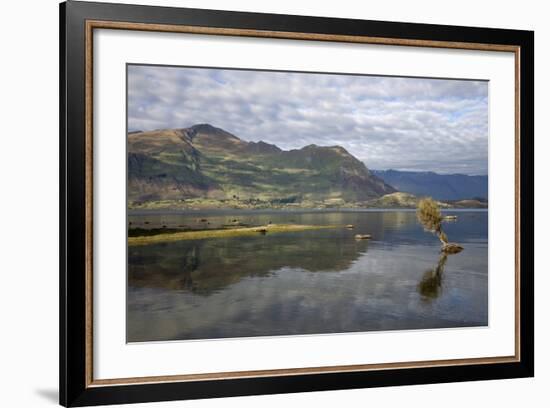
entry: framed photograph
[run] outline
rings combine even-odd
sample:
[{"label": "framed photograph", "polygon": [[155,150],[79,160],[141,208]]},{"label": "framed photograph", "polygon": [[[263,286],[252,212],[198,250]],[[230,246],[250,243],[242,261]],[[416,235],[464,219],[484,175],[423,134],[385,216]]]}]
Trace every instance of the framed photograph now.
[{"label": "framed photograph", "polygon": [[60,195],[60,404],[78,406],[522,377],[534,376],[533,269],[534,177],[533,156],[534,33],[526,31],[67,1],[60,6]]}]

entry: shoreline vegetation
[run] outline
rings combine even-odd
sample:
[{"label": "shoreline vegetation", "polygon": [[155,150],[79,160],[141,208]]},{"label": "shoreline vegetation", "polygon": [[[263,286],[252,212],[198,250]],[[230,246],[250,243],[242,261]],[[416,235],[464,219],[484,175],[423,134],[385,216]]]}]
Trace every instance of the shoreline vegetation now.
[{"label": "shoreline vegetation", "polygon": [[[338,225],[280,224],[274,224],[258,225],[242,224],[236,218],[232,222],[216,228],[209,228],[195,229],[181,224],[177,228],[165,226],[152,228],[137,226],[133,226],[130,221],[128,228],[128,245],[133,246],[175,241],[192,240],[246,236],[256,236],[276,233],[339,228],[354,229],[354,224]],[[457,245],[448,243],[445,235],[441,229],[441,222],[457,221],[457,215],[441,215],[440,209],[450,210],[464,208],[472,209],[487,208],[478,206],[454,207],[446,203],[428,198],[418,200],[415,196],[404,193],[393,193],[390,200],[380,201],[377,207],[340,207],[330,209],[360,208],[385,209],[410,209],[412,202],[407,202],[406,199],[413,199],[417,210],[417,216],[420,223],[424,225],[425,229],[436,233],[443,244],[443,251],[453,253],[455,248],[459,252],[462,248]],[[321,210],[331,207],[297,207],[275,208],[271,207],[266,208],[278,210],[294,208],[298,210],[302,209]],[[256,210],[264,207],[219,207],[219,209]],[[177,209],[172,205],[168,207],[139,208],[143,210],[170,210]],[[371,239],[371,234],[355,234],[355,239]],[[208,207],[190,208],[186,206],[181,208],[185,210],[194,210],[215,209]],[[206,217],[197,220],[201,223],[211,224]],[[173,200],[162,203],[173,204]],[[129,206],[129,210],[136,209]],[[187,200],[181,200],[184,204]],[[144,222],[145,226],[150,222]]]},{"label": "shoreline vegetation", "polygon": [[[195,198],[176,200],[155,200],[141,202],[135,201],[128,203],[128,210],[201,210],[224,209],[297,209],[362,209],[415,209],[422,198],[408,193],[397,192],[388,194],[379,198],[361,202],[347,202],[341,199],[327,199],[322,201],[306,200],[297,201],[275,200],[264,200],[255,198],[247,199],[221,199]],[[442,209],[481,209],[488,208],[488,201],[475,199],[444,201],[437,201],[438,206]]]},{"label": "shoreline vegetation", "polygon": [[215,238],[223,238],[243,236],[251,236],[264,235],[268,233],[295,232],[310,230],[316,230],[334,228],[347,228],[343,225],[313,225],[291,224],[270,224],[261,226],[245,227],[235,227],[215,229],[189,230],[181,230],[173,228],[168,229],[162,228],[149,230],[140,228],[130,228],[128,231],[128,246],[144,245],[165,242],[185,240],[195,240]]}]

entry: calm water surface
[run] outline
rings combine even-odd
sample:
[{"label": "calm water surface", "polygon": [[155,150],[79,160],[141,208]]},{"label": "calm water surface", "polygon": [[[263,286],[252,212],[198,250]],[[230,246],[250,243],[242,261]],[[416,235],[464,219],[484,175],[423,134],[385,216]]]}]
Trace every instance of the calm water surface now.
[{"label": "calm water surface", "polygon": [[[128,247],[128,280],[127,341],[132,342],[349,332],[364,331],[486,326],[488,322],[487,211],[450,211],[446,214],[458,214],[458,221],[446,223],[443,228],[452,242],[460,243],[466,249],[460,254],[441,256],[439,241],[417,223],[414,211],[355,211],[269,212],[219,211],[208,213],[133,213],[128,217],[134,227],[166,227],[215,228],[237,220],[244,224],[290,223],[329,225],[353,224],[355,229],[329,229],[239,237],[174,242]],[[356,241],[353,235],[369,233],[374,237],[369,241]]]}]

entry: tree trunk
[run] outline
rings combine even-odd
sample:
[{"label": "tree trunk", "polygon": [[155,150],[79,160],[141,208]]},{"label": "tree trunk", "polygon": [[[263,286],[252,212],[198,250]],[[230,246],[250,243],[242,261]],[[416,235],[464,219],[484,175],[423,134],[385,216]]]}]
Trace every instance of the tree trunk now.
[{"label": "tree trunk", "polygon": [[446,235],[442,230],[440,226],[439,228],[437,228],[435,232],[443,246],[447,245],[448,244],[448,240]]},{"label": "tree trunk", "polygon": [[442,245],[441,251],[446,254],[453,254],[461,252],[463,249],[463,247],[457,244],[453,243],[449,243],[446,235],[442,230],[440,226],[439,229],[438,227],[435,231]]}]

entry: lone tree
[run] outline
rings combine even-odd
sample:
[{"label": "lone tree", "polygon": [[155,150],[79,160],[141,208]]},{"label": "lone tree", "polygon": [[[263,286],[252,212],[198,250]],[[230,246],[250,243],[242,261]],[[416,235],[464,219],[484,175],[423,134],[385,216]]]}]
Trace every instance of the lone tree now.
[{"label": "lone tree", "polygon": [[442,245],[441,251],[447,254],[454,254],[462,251],[463,247],[454,243],[449,243],[446,235],[442,229],[442,222],[443,218],[436,202],[430,198],[426,198],[419,201],[417,205],[417,217],[420,223],[423,225],[424,229],[433,233],[438,237]]}]

